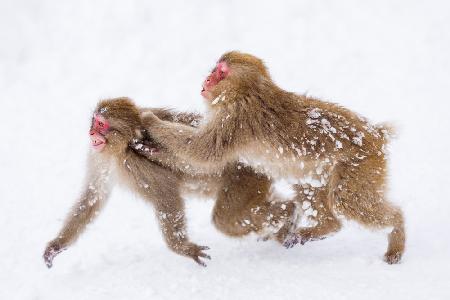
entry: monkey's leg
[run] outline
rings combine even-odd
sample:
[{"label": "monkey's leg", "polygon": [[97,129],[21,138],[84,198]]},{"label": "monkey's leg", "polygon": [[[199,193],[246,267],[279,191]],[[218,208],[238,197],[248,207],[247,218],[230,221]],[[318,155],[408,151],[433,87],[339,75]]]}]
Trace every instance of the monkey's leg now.
[{"label": "monkey's leg", "polygon": [[330,206],[329,191],[328,186],[316,188],[306,184],[302,185],[294,185],[297,194],[295,201],[299,203],[303,211],[301,218],[304,223],[311,227],[304,227],[300,228],[294,233],[288,235],[283,244],[286,248],[290,248],[299,243],[304,244],[309,241],[320,240],[325,238],[331,234],[338,232],[341,228],[341,223],[334,215]]},{"label": "monkey's leg", "polygon": [[199,257],[210,259],[212,258],[202,251],[210,249],[206,246],[199,246],[189,241],[187,234],[183,200],[176,195],[166,195],[155,203],[155,207],[159,223],[165,239],[166,243],[171,250],[178,254],[190,257],[200,265],[206,267],[206,264]]},{"label": "monkey's leg", "polygon": [[387,263],[392,264],[399,263],[405,250],[406,237],[405,232],[403,215],[400,209],[388,203],[386,203],[383,208],[385,211],[385,216],[391,219],[389,223],[394,227],[388,237],[388,249],[385,254],[384,259]]},{"label": "monkey's leg", "polygon": [[222,185],[219,190],[217,200],[213,212],[213,221],[215,225],[220,231],[229,236],[238,237],[254,232],[261,234],[268,230],[272,230],[276,238],[281,239],[277,236],[286,235],[289,222],[293,214],[295,204],[291,202],[279,202],[269,201],[270,188],[272,183],[267,177],[261,174],[256,174],[251,168],[238,164],[232,164],[226,168],[222,176]]},{"label": "monkey's leg", "polygon": [[95,155],[90,157],[88,164],[88,170],[86,186],[79,200],[75,203],[67,217],[62,228],[57,237],[48,243],[44,253],[43,257],[48,268],[51,268],[54,257],[74,243],[77,239],[84,231],[87,225],[95,219],[107,200],[112,187],[110,169],[109,163],[97,160]]},{"label": "monkey's leg", "polygon": [[332,177],[336,180],[333,194],[335,210],[350,219],[354,220],[367,227],[379,229],[389,227],[394,227],[388,238],[389,244],[388,249],[385,255],[385,261],[390,264],[394,264],[400,262],[403,253],[405,249],[405,237],[404,222],[401,210],[390,203],[385,198],[385,185],[386,163],[383,157],[369,157],[353,163],[337,166],[336,172]]}]

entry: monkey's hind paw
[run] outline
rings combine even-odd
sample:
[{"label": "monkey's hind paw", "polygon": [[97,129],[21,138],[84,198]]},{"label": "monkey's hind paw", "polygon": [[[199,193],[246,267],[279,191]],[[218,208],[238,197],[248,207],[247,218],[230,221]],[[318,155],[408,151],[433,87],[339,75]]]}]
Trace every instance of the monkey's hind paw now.
[{"label": "monkey's hind paw", "polygon": [[294,247],[296,245],[301,241],[301,237],[297,234],[293,233],[289,233],[286,237],[282,244],[286,249],[290,249]]},{"label": "monkey's hind paw", "polygon": [[384,257],[384,261],[389,264],[392,265],[392,264],[396,264],[400,263],[402,257],[402,253],[400,252],[395,252],[391,253],[386,253]]},{"label": "monkey's hind paw", "polygon": [[297,233],[289,233],[286,237],[282,244],[286,249],[290,249],[294,247],[296,245],[300,243],[302,245],[306,244],[306,243],[312,239],[307,236]]}]

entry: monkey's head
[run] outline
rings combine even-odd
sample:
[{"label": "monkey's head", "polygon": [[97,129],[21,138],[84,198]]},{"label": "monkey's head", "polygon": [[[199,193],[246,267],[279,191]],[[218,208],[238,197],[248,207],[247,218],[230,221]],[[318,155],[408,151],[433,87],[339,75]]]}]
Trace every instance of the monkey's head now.
[{"label": "monkey's head", "polygon": [[93,115],[90,132],[91,144],[95,151],[100,152],[107,146],[113,150],[124,150],[127,148],[128,142],[134,138],[142,138],[140,130],[142,126],[139,111],[133,102],[127,98],[116,98],[114,99],[104,100],[99,103]]},{"label": "monkey's head", "polygon": [[233,51],[223,54],[216,65],[203,83],[201,94],[206,100],[211,101],[220,98],[223,92],[244,93],[248,91],[262,80],[271,81],[271,79],[268,71],[262,60],[250,54],[243,53],[236,51]]}]

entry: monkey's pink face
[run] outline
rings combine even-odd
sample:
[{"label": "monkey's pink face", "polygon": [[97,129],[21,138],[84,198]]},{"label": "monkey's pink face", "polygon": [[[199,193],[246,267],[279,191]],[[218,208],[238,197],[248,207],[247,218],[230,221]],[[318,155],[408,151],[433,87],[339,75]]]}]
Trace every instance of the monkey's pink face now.
[{"label": "monkey's pink face", "polygon": [[105,136],[108,132],[110,127],[109,123],[102,115],[95,113],[94,114],[92,121],[91,129],[89,133],[90,134],[91,144],[94,150],[99,152],[103,150],[106,145],[107,140],[106,140]]},{"label": "monkey's pink face", "polygon": [[216,65],[216,66],[211,72],[208,76],[203,83],[202,88],[201,94],[205,99],[210,101],[213,100],[212,90],[214,89],[217,84],[223,80],[229,75],[230,71],[230,69],[226,62],[222,61],[219,61]]}]

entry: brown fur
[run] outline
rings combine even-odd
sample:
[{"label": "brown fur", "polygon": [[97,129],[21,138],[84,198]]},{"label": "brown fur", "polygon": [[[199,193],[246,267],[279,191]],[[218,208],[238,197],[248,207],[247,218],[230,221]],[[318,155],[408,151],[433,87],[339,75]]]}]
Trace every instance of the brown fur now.
[{"label": "brown fur", "polygon": [[[50,242],[44,254],[47,264],[51,267],[52,260],[55,255],[72,244],[96,215],[108,197],[113,184],[113,177],[118,177],[119,181],[125,184],[131,189],[153,205],[165,239],[168,247],[176,253],[190,257],[200,264],[205,265],[199,257],[210,258],[202,251],[209,248],[196,245],[189,241],[186,231],[184,209],[184,202],[180,195],[182,176],[178,173],[153,163],[129,149],[128,144],[134,138],[141,133],[140,112],[128,98],[120,98],[113,101],[109,100],[100,102],[96,111],[109,121],[111,128],[106,136],[107,144],[104,150],[99,153],[91,153],[88,164],[88,175],[85,191],[80,199],[74,206],[57,238]],[[160,110],[154,111],[164,117]]]},{"label": "brown fur", "polygon": [[[98,214],[108,198],[116,177],[134,191],[153,204],[164,236],[169,248],[179,254],[191,257],[200,264],[205,265],[198,257],[210,258],[201,251],[208,248],[193,244],[188,239],[185,225],[184,202],[180,195],[192,194],[218,197],[214,212],[213,220],[217,228],[227,235],[239,237],[252,232],[262,233],[264,229],[271,227],[278,228],[288,223],[287,219],[293,214],[293,203],[275,203],[268,201],[270,181],[266,176],[256,173],[250,168],[234,163],[229,166],[222,176],[198,174],[194,175],[184,172],[187,165],[176,161],[173,155],[161,148],[154,154],[141,150],[146,156],[140,155],[129,147],[129,141],[135,138],[145,138],[141,134],[142,125],[140,121],[140,113],[151,111],[161,118],[171,122],[180,122],[194,127],[201,119],[200,115],[185,113],[177,113],[164,109],[139,109],[126,97],[99,102],[96,112],[101,114],[110,122],[111,128],[106,137],[108,141],[105,149],[99,153],[91,153],[89,157],[87,180],[84,191],[68,216],[57,238],[49,243],[44,254],[47,265],[51,267],[53,258],[60,252],[73,244],[86,227]],[[251,219],[254,225],[250,227],[246,222]],[[284,229],[282,238],[277,237],[280,241],[287,234]],[[149,141],[148,145],[156,146]],[[230,215],[235,216],[231,220]]]},{"label": "brown fur", "polygon": [[384,259],[389,263],[398,263],[404,251],[405,237],[401,210],[389,203],[386,197],[386,159],[385,148],[388,141],[388,128],[372,125],[366,119],[339,105],[317,99],[288,92],[278,87],[271,79],[261,60],[248,54],[232,51],[222,56],[221,61],[226,62],[231,70],[228,76],[217,84],[211,92],[215,98],[211,103],[209,121],[197,129],[161,120],[150,113],[145,114],[144,123],[153,138],[182,159],[190,162],[198,171],[213,172],[225,166],[228,162],[243,159],[252,166],[274,176],[299,178],[307,174],[315,175],[323,184],[310,199],[321,205],[318,226],[311,228],[301,228],[297,233],[286,240],[287,247],[296,242],[320,238],[329,233],[339,230],[340,224],[336,217],[339,213],[370,228],[395,227],[389,237],[389,246]]},{"label": "brown fur", "polygon": [[[286,201],[273,193],[272,186],[273,182],[269,177],[250,168],[241,163],[231,162],[220,172],[209,174],[195,171],[189,162],[181,159],[168,149],[163,147],[159,152],[154,153],[149,150],[152,146],[148,146],[139,142],[131,145],[134,150],[151,161],[184,175],[183,194],[204,195],[217,198],[213,211],[213,222],[217,229],[230,237],[240,237],[253,232],[259,235],[263,235],[264,239],[273,238],[282,243],[292,227],[295,216],[295,204],[291,201]],[[141,109],[141,114],[152,113],[171,122],[186,124],[197,128],[201,121],[201,116],[190,113],[178,113],[165,109]],[[158,148],[162,147],[158,144]]]}]

